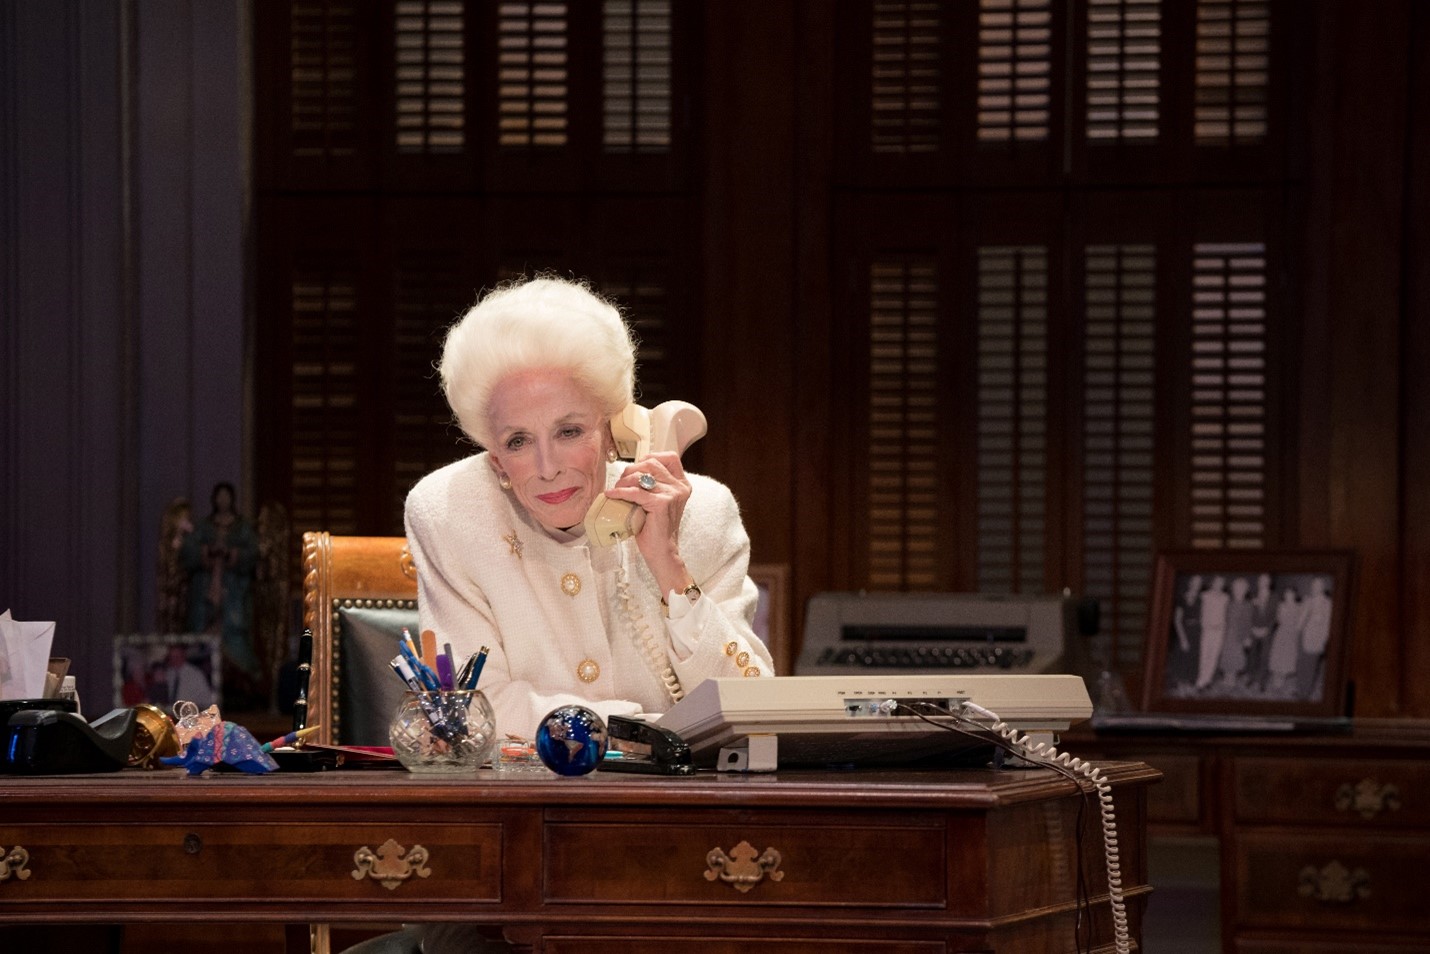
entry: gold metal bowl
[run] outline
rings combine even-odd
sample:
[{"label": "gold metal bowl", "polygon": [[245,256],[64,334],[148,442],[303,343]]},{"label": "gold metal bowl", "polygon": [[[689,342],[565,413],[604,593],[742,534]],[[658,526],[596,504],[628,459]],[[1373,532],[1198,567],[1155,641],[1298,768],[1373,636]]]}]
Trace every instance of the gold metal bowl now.
[{"label": "gold metal bowl", "polygon": [[178,737],[173,721],[156,705],[141,702],[133,707],[137,714],[137,726],[128,759],[128,766],[150,769],[158,767],[160,757],[177,755],[179,751]]}]

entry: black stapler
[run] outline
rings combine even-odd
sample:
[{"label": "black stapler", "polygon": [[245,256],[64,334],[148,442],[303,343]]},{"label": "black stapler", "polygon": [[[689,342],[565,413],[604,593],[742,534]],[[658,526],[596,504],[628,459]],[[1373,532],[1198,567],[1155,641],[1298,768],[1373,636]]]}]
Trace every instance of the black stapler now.
[{"label": "black stapler", "polygon": [[9,717],[0,754],[0,767],[9,774],[46,775],[117,771],[127,764],[138,724],[136,709],[125,708],[113,710],[91,724],[75,713],[36,709],[20,710]]},{"label": "black stapler", "polygon": [[598,766],[599,770],[677,776],[693,776],[696,772],[689,747],[673,730],[636,719],[613,715],[606,720],[609,738],[627,744],[619,746],[613,744],[606,758]]}]

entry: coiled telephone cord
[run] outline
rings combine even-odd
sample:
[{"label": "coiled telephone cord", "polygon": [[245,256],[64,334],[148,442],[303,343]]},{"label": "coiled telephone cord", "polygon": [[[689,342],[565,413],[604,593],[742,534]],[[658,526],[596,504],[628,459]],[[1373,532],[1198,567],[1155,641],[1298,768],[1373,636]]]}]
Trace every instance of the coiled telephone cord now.
[{"label": "coiled telephone cord", "polygon": [[636,603],[630,584],[626,563],[626,551],[622,545],[620,561],[617,572],[617,592],[622,604],[622,609],[630,624],[632,639],[642,654],[650,670],[661,682],[672,702],[678,702],[684,697],[684,690],[669,661],[668,655],[657,643]]},{"label": "coiled telephone cord", "polygon": [[1114,944],[1118,954],[1129,954],[1131,948],[1121,875],[1116,821],[1111,786],[1096,767],[1066,753],[1060,753],[1051,744],[1034,742],[1026,735],[1010,727],[994,713],[971,702],[964,701],[961,706],[962,713],[975,715],[991,724],[987,727],[1010,743],[1024,758],[1062,766],[1089,779],[1096,789],[1100,808],[1108,889],[1114,930]]}]

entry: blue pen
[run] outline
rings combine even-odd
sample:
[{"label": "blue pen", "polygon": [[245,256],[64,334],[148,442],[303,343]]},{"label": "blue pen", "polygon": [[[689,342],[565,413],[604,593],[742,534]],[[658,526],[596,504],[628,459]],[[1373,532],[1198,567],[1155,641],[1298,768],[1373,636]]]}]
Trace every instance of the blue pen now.
[{"label": "blue pen", "polygon": [[433,733],[445,740],[452,741],[466,734],[464,730],[453,728],[450,724],[446,713],[430,699],[427,693],[422,690],[421,684],[402,655],[393,659],[389,664],[394,671],[413,691],[419,704],[432,727]]},{"label": "blue pen", "polygon": [[440,684],[436,676],[413,652],[405,641],[399,641],[399,649],[402,655],[407,661],[416,677],[425,688],[430,691],[436,691],[440,689]]},{"label": "blue pen", "polygon": [[475,689],[479,679],[489,651],[488,647],[482,646],[476,657],[472,670],[464,686],[467,689]]}]

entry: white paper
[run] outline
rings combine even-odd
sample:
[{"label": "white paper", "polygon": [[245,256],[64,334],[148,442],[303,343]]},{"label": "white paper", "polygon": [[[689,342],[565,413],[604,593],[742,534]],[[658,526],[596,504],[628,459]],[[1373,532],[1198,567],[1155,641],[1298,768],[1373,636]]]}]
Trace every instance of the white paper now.
[{"label": "white paper", "polygon": [[0,699],[28,699],[42,697],[55,628],[55,622],[27,622],[14,620],[8,608],[0,617]]}]

